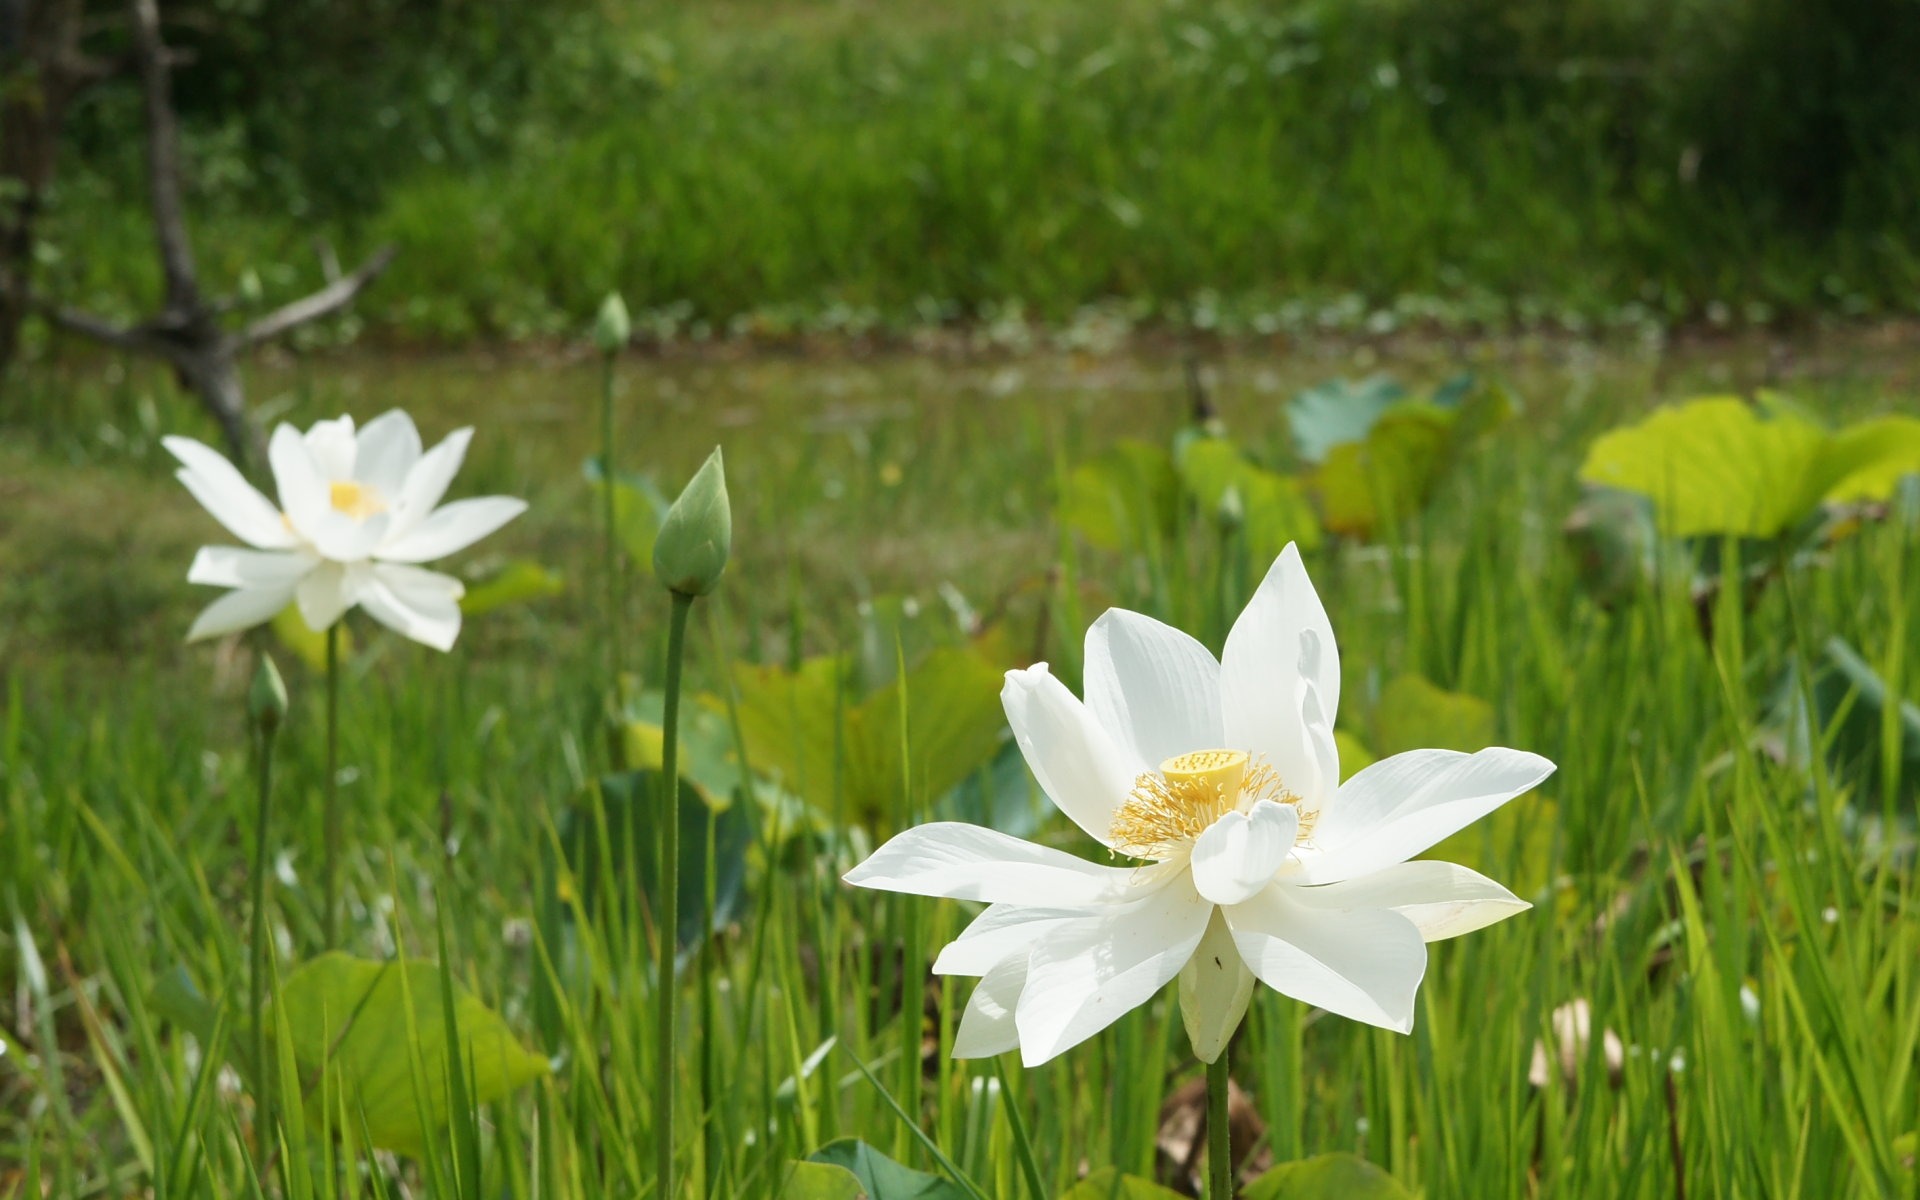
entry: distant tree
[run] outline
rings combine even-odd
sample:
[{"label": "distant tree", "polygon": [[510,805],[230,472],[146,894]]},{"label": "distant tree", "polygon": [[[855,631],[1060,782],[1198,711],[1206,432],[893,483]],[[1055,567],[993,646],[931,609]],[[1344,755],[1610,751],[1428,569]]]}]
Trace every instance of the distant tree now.
[{"label": "distant tree", "polygon": [[81,47],[90,13],[84,0],[0,0],[0,372],[4,371],[17,349],[20,327],[26,315],[37,224],[54,178],[68,114],[75,99],[89,86],[111,75],[112,65],[84,54]]},{"label": "distant tree", "polygon": [[[125,326],[48,300],[34,292],[29,275],[32,250],[30,227],[18,264],[4,280],[7,305],[14,310],[37,313],[56,327],[124,351],[160,358],[172,366],[181,385],[195,393],[220,426],[236,458],[260,457],[261,439],[247,412],[236,362],[244,351],[343,308],[388,265],[394,251],[385,247],[353,273],[333,279],[325,287],[236,328],[228,328],[232,302],[206,294],[199,276],[183,202],[184,163],[170,80],[175,58],[163,39],[157,0],[126,0],[131,65],[139,78],[144,109],[148,200],[164,286],[159,311],[144,321]],[[31,6],[79,8],[78,0],[23,0]],[[77,47],[78,28],[63,26],[52,35]],[[56,153],[59,129],[32,128],[51,139],[44,153]],[[29,221],[37,208],[24,210]]]}]

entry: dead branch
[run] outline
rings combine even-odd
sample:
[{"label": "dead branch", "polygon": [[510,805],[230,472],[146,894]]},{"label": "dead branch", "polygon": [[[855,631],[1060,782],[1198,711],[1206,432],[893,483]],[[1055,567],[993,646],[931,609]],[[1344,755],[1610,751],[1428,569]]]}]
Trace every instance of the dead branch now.
[{"label": "dead branch", "polygon": [[352,273],[337,279],[322,289],[279,308],[252,323],[232,339],[234,350],[243,350],[280,336],[294,328],[323,318],[349,305],[356,296],[383,273],[395,257],[396,247],[389,245],[380,249]]},{"label": "dead branch", "polygon": [[261,457],[262,438],[247,414],[235,359],[240,353],[344,309],[387,268],[396,253],[392,246],[382,247],[350,275],[340,276],[330,254],[324,256],[330,281],[318,291],[276,309],[231,333],[222,324],[230,305],[210,300],[201,289],[183,202],[183,174],[178,125],[171,99],[171,69],[181,59],[164,44],[157,0],[128,0],[134,55],[145,102],[149,201],[165,292],[160,312],[146,321],[126,326],[34,296],[21,281],[0,280],[0,298],[25,304],[56,327],[124,351],[162,358],[174,368],[183,385],[194,391],[221,426],[230,449],[237,458]]}]

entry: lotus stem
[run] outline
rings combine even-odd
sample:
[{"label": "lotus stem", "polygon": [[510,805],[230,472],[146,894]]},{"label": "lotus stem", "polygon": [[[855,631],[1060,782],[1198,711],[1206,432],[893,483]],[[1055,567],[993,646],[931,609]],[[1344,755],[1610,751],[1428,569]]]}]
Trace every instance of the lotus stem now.
[{"label": "lotus stem", "polygon": [[327,694],[323,799],[324,855],[323,865],[324,949],[338,948],[340,937],[340,862],[344,831],[338,791],[339,659],[340,620],[336,620],[326,631],[325,673]]},{"label": "lotus stem", "polygon": [[624,603],[624,585],[617,540],[614,395],[617,351],[603,353],[601,407],[603,522],[603,554],[607,593],[607,623],[611,694],[616,705],[620,702],[620,684],[624,663],[623,621]]},{"label": "lotus stem", "polygon": [[248,1016],[253,1036],[252,1054],[255,1077],[256,1112],[261,1145],[271,1145],[275,1089],[272,1085],[265,1012],[269,948],[268,894],[270,871],[270,831],[272,811],[272,760],[279,720],[256,720],[255,762],[258,805],[252,879],[252,905],[250,919],[249,998]]},{"label": "lotus stem", "polygon": [[660,1186],[657,1194],[664,1200],[676,1200],[674,1134],[676,957],[677,953],[679,844],[678,731],[682,668],[688,619],[695,596],[677,591],[673,592],[668,642],[664,705],[662,763],[664,812],[661,820],[658,916],[656,924],[656,986],[657,990],[656,1067],[657,1073],[655,1139]]},{"label": "lotus stem", "polygon": [[1234,1165],[1232,1161],[1229,1109],[1230,1076],[1229,1071],[1229,1050],[1223,1049],[1218,1058],[1207,1066],[1207,1088],[1208,1110],[1206,1126],[1208,1141],[1208,1200],[1232,1200],[1234,1184]]}]

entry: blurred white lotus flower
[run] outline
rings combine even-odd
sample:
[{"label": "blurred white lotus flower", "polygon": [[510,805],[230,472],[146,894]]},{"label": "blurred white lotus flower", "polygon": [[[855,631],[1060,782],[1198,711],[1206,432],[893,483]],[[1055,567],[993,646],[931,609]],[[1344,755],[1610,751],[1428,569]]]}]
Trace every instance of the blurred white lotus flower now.
[{"label": "blurred white lotus flower", "polygon": [[203,546],[191,565],[188,581],[235,589],[204,609],[189,632],[192,641],[260,625],[294,602],[310,628],[324,631],[355,605],[402,635],[444,651],[451,648],[460,630],[460,581],[418,565],[463,549],[525,511],[525,501],[506,497],[475,498],[438,505],[464,456],[473,430],[460,428],[424,455],[418,431],[406,413],[394,409],[357,432],[350,417],[318,422],[304,435],[287,423],[274,429],[268,454],[280,501],[278,507],[250,485],[226,458],[198,441],[173,435],[162,443],[183,464],[176,476],[220,523],[251,548]]},{"label": "blurred white lotus flower", "polygon": [[1177,978],[1184,1022],[1199,1058],[1213,1063],[1244,1015],[1256,979],[1293,998],[1372,1025],[1407,1032],[1427,958],[1425,943],[1472,931],[1530,907],[1498,883],[1460,865],[1408,859],[1542,781],[1555,767],[1541,756],[1510,749],[1410,751],[1372,764],[1341,785],[1332,724],[1341,684],[1329,620],[1292,545],[1277,561],[1228,635],[1222,663],[1186,634],[1138,613],[1110,609],[1086,636],[1084,705],[1041,665],[1008,674],[1002,697],[1017,743],[1054,805],[1114,854],[1142,861],[1140,866],[1105,866],[969,824],[937,822],[900,833],[845,877],[858,886],[989,903],[989,907],[937,957],[935,972],[980,976],[955,1039],[956,1057],[981,1057],[1019,1048],[1026,1066],[1039,1065],[1095,1034]]}]

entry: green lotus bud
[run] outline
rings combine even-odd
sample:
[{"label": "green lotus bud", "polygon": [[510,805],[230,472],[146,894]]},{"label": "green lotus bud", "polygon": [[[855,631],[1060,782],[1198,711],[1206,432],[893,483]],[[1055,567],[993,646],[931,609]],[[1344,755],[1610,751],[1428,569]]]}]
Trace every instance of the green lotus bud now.
[{"label": "green lotus bud", "polygon": [[270,737],[276,733],[284,718],[288,708],[288,696],[283,680],[270,656],[262,653],[250,688],[248,700],[248,713],[253,724],[264,735]]},{"label": "green lotus bud", "polygon": [[672,591],[687,596],[704,595],[715,587],[729,560],[731,541],[731,518],[721,449],[716,448],[671,506],[658,532],[652,555],[656,577]]},{"label": "green lotus bud", "polygon": [[597,348],[604,354],[615,354],[626,346],[631,334],[631,321],[623,299],[618,292],[610,292],[603,301],[596,318],[593,330],[593,339]]}]

